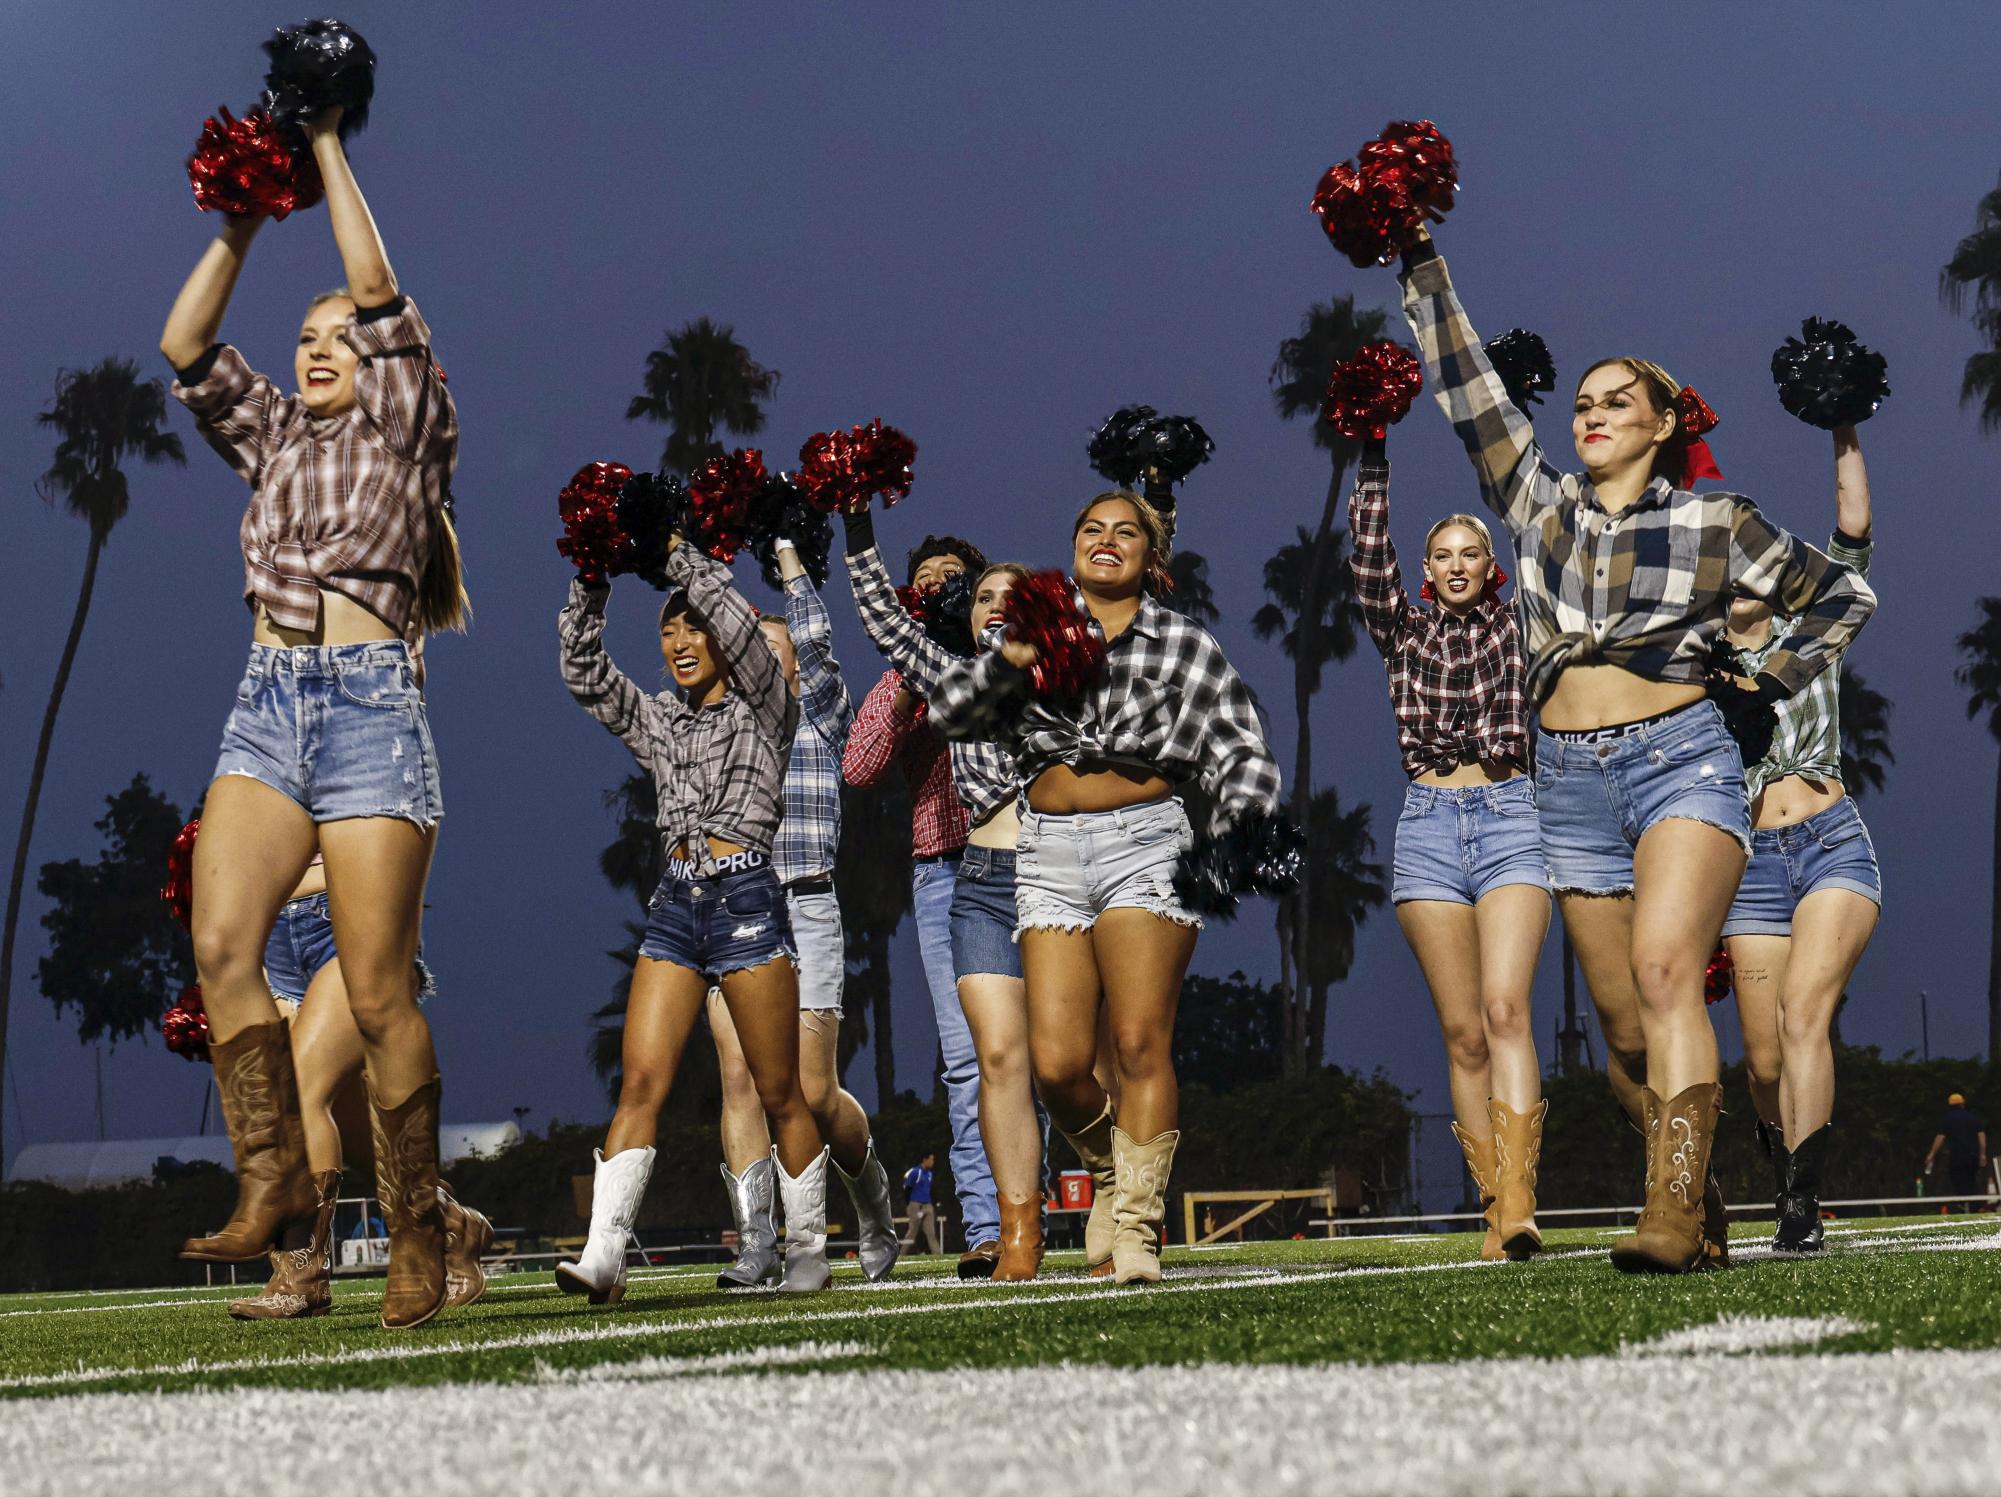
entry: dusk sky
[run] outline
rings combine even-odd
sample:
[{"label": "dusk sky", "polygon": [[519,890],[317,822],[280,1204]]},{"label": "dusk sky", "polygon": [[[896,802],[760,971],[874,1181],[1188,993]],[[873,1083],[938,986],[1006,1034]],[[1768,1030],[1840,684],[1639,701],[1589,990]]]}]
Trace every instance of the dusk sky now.
[{"label": "dusk sky", "polygon": [[[1984,1045],[1996,743],[1965,716],[1953,640],[1995,591],[1995,485],[2001,451],[1956,399],[1974,329],[1939,305],[1936,276],[2001,167],[2000,38],[1993,6],[1432,6],[398,5],[342,2],[382,59],[371,123],[350,147],[395,267],[431,324],[464,428],[456,490],[476,627],[432,645],[428,694],[447,801],[426,926],[448,1121],[606,1117],[584,1044],[633,906],[595,868],[612,826],[600,800],[632,760],[562,689],[554,624],[571,569],[555,552],[557,490],[585,460],[654,464],[666,429],[622,419],[648,352],[671,326],[710,315],[783,376],[762,444],[777,467],[811,431],[882,417],[917,439],[916,491],[878,523],[893,556],[931,529],[966,532],[995,557],[1064,562],[1070,514],[1097,485],[1083,448],[1100,419],[1131,400],[1199,417],[1218,449],[1183,491],[1181,540],[1209,557],[1225,648],[1263,698],[1291,780],[1289,662],[1250,633],[1264,559],[1320,506],[1327,468],[1307,429],[1273,415],[1266,372],[1309,303],[1341,293],[1394,308],[1393,272],[1354,270],[1326,244],[1306,206],[1320,172],[1395,118],[1434,118],[1463,162],[1460,204],[1438,234],[1477,327],[1541,332],[1567,385],[1597,355],[1657,357],[1720,412],[1712,444],[1728,485],[1819,544],[1832,524],[1831,442],[1779,408],[1766,363],[1804,315],[1838,316],[1888,356],[1894,395],[1862,432],[1877,501],[1879,611],[1850,658],[1895,704],[1889,789],[1862,802],[1885,872],[1887,911],[1842,1020],[1847,1040],[1915,1051],[1926,990],[1932,1054],[1973,1055]],[[60,370],[121,353],[170,378],[154,348],[168,304],[218,222],[195,212],[181,165],[207,112],[250,103],[281,6],[15,3],[0,18],[0,285],[0,470],[9,475],[0,570],[0,848],[8,852],[87,543],[85,526],[33,496],[53,443],[34,423]],[[96,853],[104,798],[142,771],[183,807],[202,793],[250,639],[235,530],[247,493],[174,407],[188,467],[132,471],[132,512],[112,537],[61,720],[29,865]],[[1390,1074],[1432,1112],[1447,1108],[1437,1026],[1411,956],[1384,910],[1331,1004],[1329,1059]],[[94,1136],[92,1055],[37,990],[41,902],[23,916],[5,1094],[7,1147]],[[1366,648],[1330,674],[1315,717],[1318,782],[1371,805],[1385,865],[1403,785],[1381,664]],[[342,278],[323,210],[310,210],[260,236],[223,334],[289,387],[291,342],[308,297]],[[106,1129],[112,1138],[192,1132],[208,1075],[149,1036],[105,1055]],[[1412,557],[1430,518],[1477,502],[1469,466],[1428,395],[1392,435],[1394,535]],[[910,924],[897,934],[898,1082],[928,1090],[932,1035]],[[1202,938],[1194,971],[1277,976],[1268,906]],[[637,678],[656,672],[652,591],[628,579],[614,593],[611,650]],[[880,671],[837,575],[828,591],[842,663],[857,699]],[[1553,933],[1536,993],[1536,1034],[1547,1063],[1561,995]],[[1574,462],[1560,403],[1539,425],[1556,461]],[[871,1100],[867,1054],[848,1077]]]}]

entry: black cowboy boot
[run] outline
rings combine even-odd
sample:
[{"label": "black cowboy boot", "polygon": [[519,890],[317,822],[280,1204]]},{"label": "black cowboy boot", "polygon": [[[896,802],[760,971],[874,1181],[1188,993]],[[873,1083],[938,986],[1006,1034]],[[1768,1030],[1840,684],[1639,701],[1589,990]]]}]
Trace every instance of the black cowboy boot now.
[{"label": "black cowboy boot", "polygon": [[1831,1138],[1831,1123],[1815,1131],[1787,1156],[1785,1179],[1778,1201],[1778,1225],[1772,1248],[1775,1257],[1817,1256],[1823,1249],[1823,1230],[1819,1209],[1822,1169]]}]

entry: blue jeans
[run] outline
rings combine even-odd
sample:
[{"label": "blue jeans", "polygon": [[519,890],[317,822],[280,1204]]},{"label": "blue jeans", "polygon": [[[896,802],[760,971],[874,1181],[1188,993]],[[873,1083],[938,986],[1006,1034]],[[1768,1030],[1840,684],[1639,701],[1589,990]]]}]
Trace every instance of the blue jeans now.
[{"label": "blue jeans", "polygon": [[1785,827],[1753,830],[1753,851],[1722,934],[1791,936],[1794,910],[1807,895],[1822,889],[1845,889],[1882,905],[1882,885],[1872,841],[1852,798],[1845,796],[1811,818]]},{"label": "blue jeans", "polygon": [[957,870],[955,861],[915,864],[912,871],[913,903],[921,953],[931,994],[942,1060],[951,1136],[949,1155],[967,1248],[999,1237],[997,1194],[979,1128],[979,1076],[976,1049],[958,997],[951,945],[951,908],[956,890]]},{"label": "blue jeans", "polygon": [[[312,981],[325,966],[338,958],[325,891],[286,902],[279,912],[264,954],[265,976],[273,997],[297,1007],[304,999]],[[417,1001],[422,1004],[437,991],[434,978],[420,951],[417,961]]]},{"label": "blue jeans", "polygon": [[1518,883],[1548,890],[1533,782],[1525,775],[1497,783],[1452,787],[1410,784],[1395,831],[1391,902],[1432,901],[1474,906],[1493,889]]}]

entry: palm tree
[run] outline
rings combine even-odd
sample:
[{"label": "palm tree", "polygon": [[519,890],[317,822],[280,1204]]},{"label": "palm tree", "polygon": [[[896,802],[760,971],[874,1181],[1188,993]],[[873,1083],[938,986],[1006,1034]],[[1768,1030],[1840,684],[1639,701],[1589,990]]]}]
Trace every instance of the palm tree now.
[{"label": "palm tree", "polygon": [[1889,719],[1893,705],[1886,696],[1868,686],[1859,672],[1844,667],[1838,683],[1838,706],[1842,783],[1849,793],[1859,798],[1867,792],[1883,790],[1888,766],[1896,761],[1889,740]]},{"label": "palm tree", "polygon": [[[1957,645],[1965,660],[1955,673],[1957,681],[1969,693],[1967,713],[1970,720],[1986,712],[1989,732],[2001,742],[2001,596],[1980,598],[1981,623],[1958,637]],[[1988,1064],[2001,1064],[2001,758],[1997,758],[1997,792],[1993,844],[1992,917],[1990,943]]]},{"label": "palm tree", "polygon": [[630,399],[627,420],[644,418],[665,423],[671,428],[662,452],[661,469],[686,472],[724,451],[719,433],[726,431],[743,436],[755,435],[765,427],[764,403],[773,396],[781,374],[758,364],[735,338],[733,329],[702,317],[666,334],[664,343],[647,355],[643,393]]},{"label": "palm tree", "polygon": [[1969,288],[1974,296],[1972,319],[1985,346],[1967,359],[1963,372],[1961,394],[1962,405],[1979,405],[1981,430],[1989,432],[2001,430],[2001,185],[1982,196],[1976,208],[1976,230],[1961,240],[1939,276],[1940,297],[1953,312],[1961,311]]},{"label": "palm tree", "polygon": [[1329,988],[1345,979],[1353,962],[1356,934],[1371,910],[1383,907],[1389,895],[1382,864],[1371,860],[1376,845],[1370,828],[1371,808],[1366,802],[1344,812],[1336,788],[1330,787],[1313,795],[1307,841],[1307,859],[1315,869],[1309,920],[1316,933],[1303,983],[1311,994],[1308,1019],[1308,1063],[1318,1066],[1324,1052]]},{"label": "palm tree", "polygon": [[[99,559],[113,529],[129,509],[129,486],[123,463],[133,457],[147,463],[186,463],[181,437],[164,429],[166,392],[160,380],[140,380],[135,362],[109,357],[90,369],[61,371],[50,408],[38,414],[37,422],[58,434],[53,460],[35,486],[46,503],[57,503],[89,524],[90,536],[79,595],[41,727],[10,878],[4,933],[0,938],[0,1066],[4,1066],[9,1007],[20,903],[32,834],[56,723],[91,602]],[[0,1136],[0,1158],[4,1158],[4,1138]]]},{"label": "palm tree", "polygon": [[1206,628],[1216,623],[1220,615],[1208,574],[1208,563],[1201,553],[1190,550],[1178,550],[1171,556],[1168,568],[1172,589],[1165,602],[1167,606]]},{"label": "palm tree", "polygon": [[616,814],[617,830],[613,841],[599,853],[600,871],[613,887],[633,894],[644,910],[666,870],[664,845],[657,823],[657,789],[650,774],[636,771],[603,796],[605,807]]}]

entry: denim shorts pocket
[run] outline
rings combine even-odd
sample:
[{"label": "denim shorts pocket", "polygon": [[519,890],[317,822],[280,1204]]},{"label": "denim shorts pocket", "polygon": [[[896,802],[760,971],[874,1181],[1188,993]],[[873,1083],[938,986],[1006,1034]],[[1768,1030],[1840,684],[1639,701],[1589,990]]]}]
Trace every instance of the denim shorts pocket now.
[{"label": "denim shorts pocket", "polygon": [[1536,818],[1537,808],[1533,782],[1524,778],[1509,783],[1490,797],[1489,804],[1494,813],[1501,817],[1521,819]]},{"label": "denim shorts pocket", "polygon": [[1851,842],[1867,837],[1867,830],[1859,815],[1850,815],[1818,833],[1817,840],[1822,850],[1832,850]]},{"label": "denim shorts pocket", "polygon": [[1141,847],[1155,847],[1174,841],[1184,833],[1179,818],[1161,815],[1149,817],[1126,831],[1125,836],[1133,845]]},{"label": "denim shorts pocket", "polygon": [[723,897],[723,908],[731,919],[742,921],[769,918],[782,894],[774,884],[761,883],[754,887],[726,892]]},{"label": "denim shorts pocket", "polygon": [[261,666],[253,663],[247,669],[237,688],[236,701],[245,707],[253,705],[264,683],[264,672]]},{"label": "denim shorts pocket", "polygon": [[409,665],[398,663],[343,665],[336,668],[335,676],[341,697],[355,705],[374,709],[399,710],[410,706],[417,698],[413,674]]}]

